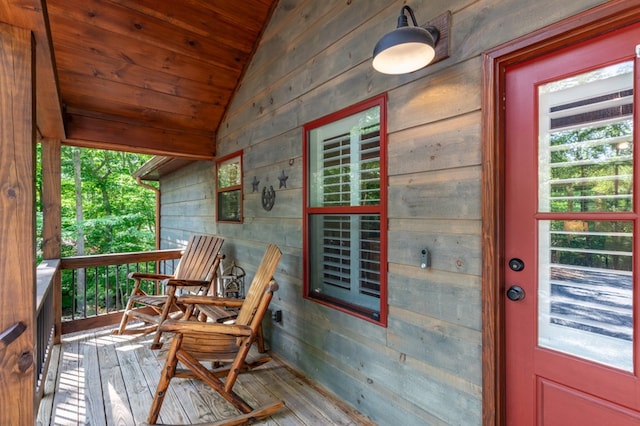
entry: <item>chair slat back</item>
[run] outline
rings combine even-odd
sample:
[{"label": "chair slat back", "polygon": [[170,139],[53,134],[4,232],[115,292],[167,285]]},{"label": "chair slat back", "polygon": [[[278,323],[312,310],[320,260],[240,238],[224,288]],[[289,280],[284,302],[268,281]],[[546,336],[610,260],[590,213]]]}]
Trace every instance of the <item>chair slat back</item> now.
[{"label": "chair slat back", "polygon": [[278,264],[282,256],[280,249],[274,244],[269,244],[254,276],[236,320],[236,324],[243,325],[251,325],[255,314],[259,306],[261,300],[276,270]]},{"label": "chair slat back", "polygon": [[182,257],[176,269],[174,276],[177,279],[211,281],[215,275],[217,266],[219,262],[218,256],[224,239],[219,237],[202,235],[193,235],[189,240]]}]

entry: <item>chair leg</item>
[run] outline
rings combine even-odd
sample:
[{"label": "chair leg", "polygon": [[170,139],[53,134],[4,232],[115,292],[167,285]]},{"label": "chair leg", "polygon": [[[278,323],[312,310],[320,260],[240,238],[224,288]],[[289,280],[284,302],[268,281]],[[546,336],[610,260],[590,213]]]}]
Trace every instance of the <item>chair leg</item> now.
[{"label": "chair leg", "polygon": [[171,380],[174,376],[178,360],[176,354],[182,342],[183,336],[180,334],[176,334],[173,339],[167,357],[158,385],[149,413],[147,420],[147,424],[156,424],[166,392]]},{"label": "chair leg", "polygon": [[121,322],[116,334],[123,334],[126,328],[129,318],[129,313],[133,307],[134,303],[134,302],[130,297],[129,299],[124,312],[122,316]]},{"label": "chair leg", "polygon": [[260,324],[257,334],[257,342],[258,352],[261,353],[265,353],[266,351],[264,340],[262,324]]},{"label": "chair leg", "polygon": [[162,334],[160,327],[167,318],[173,306],[175,298],[175,293],[176,289],[175,286],[167,286],[167,300],[163,307],[162,311],[159,318],[157,320],[157,329],[153,341],[151,345],[151,349],[161,349],[162,345],[160,341]]}]

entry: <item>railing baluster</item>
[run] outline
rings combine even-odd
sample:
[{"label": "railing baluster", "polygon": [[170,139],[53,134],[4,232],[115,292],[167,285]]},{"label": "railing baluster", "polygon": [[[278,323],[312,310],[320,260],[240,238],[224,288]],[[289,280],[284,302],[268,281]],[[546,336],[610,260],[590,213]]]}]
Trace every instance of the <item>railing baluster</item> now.
[{"label": "railing baluster", "polygon": [[[130,294],[130,287],[129,289],[130,284],[130,280],[126,279],[125,286],[125,294],[128,295]],[[130,268],[130,263],[126,264],[126,277],[128,277],[131,271]],[[122,303],[122,309],[124,309],[125,305],[124,307],[125,301],[123,296]]]},{"label": "railing baluster", "polygon": [[77,302],[76,298],[78,297],[77,291],[76,280],[76,269],[72,270],[72,310],[71,315],[73,320],[75,317],[77,306]]},{"label": "railing baluster", "polygon": [[[94,282],[93,286],[94,290],[94,315],[97,315],[98,311],[98,301],[99,279],[99,274],[98,276],[99,268],[95,266],[94,278]],[[85,318],[87,318],[86,312],[85,314]]]},{"label": "railing baluster", "polygon": [[120,265],[115,265],[115,293],[114,295],[115,299],[114,310],[116,311],[118,310],[120,294],[120,281],[119,277],[120,269]]},{"label": "railing baluster", "polygon": [[106,265],[104,268],[104,313],[108,313],[109,311],[109,265]]}]

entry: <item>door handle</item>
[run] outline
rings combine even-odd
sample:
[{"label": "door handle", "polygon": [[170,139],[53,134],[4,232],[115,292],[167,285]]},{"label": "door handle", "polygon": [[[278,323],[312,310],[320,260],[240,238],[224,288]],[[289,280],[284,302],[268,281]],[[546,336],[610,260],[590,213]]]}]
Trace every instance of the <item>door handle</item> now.
[{"label": "door handle", "polygon": [[15,340],[26,330],[26,326],[21,322],[17,322],[7,329],[0,334],[0,343],[1,341],[0,349],[3,349]]},{"label": "door handle", "polygon": [[517,285],[515,285],[510,287],[507,291],[507,297],[512,301],[519,301],[525,298],[526,294],[523,288]]}]

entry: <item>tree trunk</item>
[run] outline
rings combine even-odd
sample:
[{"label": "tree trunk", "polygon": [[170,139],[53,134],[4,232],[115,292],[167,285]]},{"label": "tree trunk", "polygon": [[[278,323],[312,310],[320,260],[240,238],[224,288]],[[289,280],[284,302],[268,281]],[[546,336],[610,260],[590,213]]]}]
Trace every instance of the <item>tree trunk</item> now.
[{"label": "tree trunk", "polygon": [[[81,154],[80,149],[76,147],[73,151],[74,181],[75,193],[76,221],[76,255],[85,255],[85,250],[82,195],[81,164]],[[76,297],[77,303],[76,311],[85,314],[86,304],[85,290],[86,276],[84,268],[77,271],[77,293]]]}]

